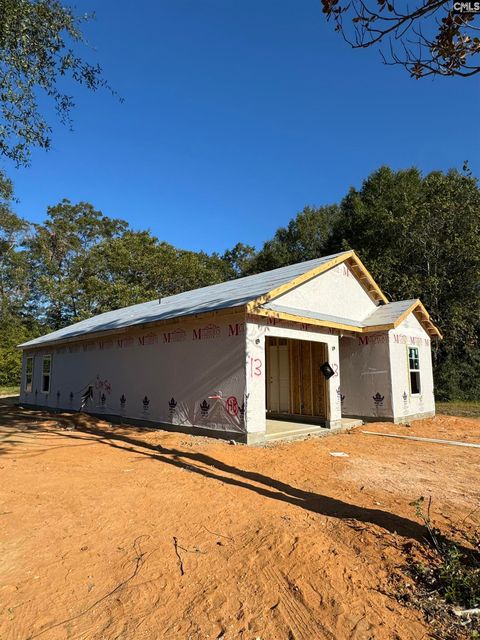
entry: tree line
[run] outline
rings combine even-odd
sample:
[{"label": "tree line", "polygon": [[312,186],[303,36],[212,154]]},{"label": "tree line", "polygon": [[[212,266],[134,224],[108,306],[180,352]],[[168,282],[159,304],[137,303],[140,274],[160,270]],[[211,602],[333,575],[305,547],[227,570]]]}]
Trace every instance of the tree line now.
[{"label": "tree line", "polygon": [[396,300],[420,297],[445,336],[444,341],[434,344],[433,351],[437,399],[480,399],[480,190],[476,179],[465,166],[463,171],[434,172],[424,176],[415,168],[398,171],[382,167],[367,178],[359,189],[352,188],[338,204],[326,206],[307,206],[259,248],[240,243],[221,254],[190,251],[177,248],[147,231],[133,231],[126,221],[106,216],[89,203],[64,200],[48,208],[43,224],[33,224],[15,215],[11,184],[4,178],[0,188],[0,385],[18,384],[20,375],[20,355],[15,345],[28,339],[106,311],[353,248],[365,263],[389,299]]}]

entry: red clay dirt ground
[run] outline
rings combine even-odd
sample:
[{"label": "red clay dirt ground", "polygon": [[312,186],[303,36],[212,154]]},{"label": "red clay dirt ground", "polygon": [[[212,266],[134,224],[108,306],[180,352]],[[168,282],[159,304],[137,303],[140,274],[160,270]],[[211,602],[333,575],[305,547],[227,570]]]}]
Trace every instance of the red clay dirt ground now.
[{"label": "red clay dirt ground", "polygon": [[[52,639],[141,640],[257,640],[387,639],[408,640],[436,637],[420,611],[397,600],[399,589],[413,589],[405,572],[406,548],[418,546],[426,534],[409,503],[421,495],[432,496],[432,519],[442,528],[463,521],[478,525],[479,486],[480,450],[364,435],[359,427],[349,433],[261,447],[234,446],[211,439],[111,425],[83,414],[50,414],[1,405],[0,414],[0,640]],[[479,420],[440,416],[407,427],[382,423],[368,425],[369,430],[480,442]],[[350,457],[331,457],[333,451],[347,452]]]}]

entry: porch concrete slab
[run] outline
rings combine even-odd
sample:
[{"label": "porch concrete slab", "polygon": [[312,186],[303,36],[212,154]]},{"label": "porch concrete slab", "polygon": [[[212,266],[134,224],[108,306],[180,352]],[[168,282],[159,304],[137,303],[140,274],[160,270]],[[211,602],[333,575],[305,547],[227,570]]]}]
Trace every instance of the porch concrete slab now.
[{"label": "porch concrete slab", "polygon": [[324,436],[344,431],[363,424],[361,419],[343,418],[335,423],[331,428],[308,423],[294,422],[279,420],[271,420],[267,419],[265,439],[266,442],[304,438],[310,436]]}]

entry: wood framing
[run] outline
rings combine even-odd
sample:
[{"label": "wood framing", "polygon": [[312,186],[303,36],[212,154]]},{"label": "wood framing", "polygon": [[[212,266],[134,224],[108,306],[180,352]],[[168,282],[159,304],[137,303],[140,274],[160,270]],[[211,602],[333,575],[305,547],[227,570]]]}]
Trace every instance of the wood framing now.
[{"label": "wood framing", "polygon": [[[267,365],[266,388],[266,403],[267,413],[278,416],[315,418],[326,421],[328,414],[327,383],[320,370],[321,364],[328,360],[327,345],[321,342],[277,337],[268,337],[265,344]],[[281,407],[278,402],[279,392],[272,394],[271,387],[276,385],[280,386],[281,371],[280,367],[271,365],[279,362],[279,350],[281,346],[285,347],[288,358],[284,363],[288,368],[288,403]]]},{"label": "wood framing", "polygon": [[431,321],[430,316],[421,301],[418,298],[406,311],[399,316],[389,328],[397,328],[406,318],[411,313],[413,313],[419,321],[422,326],[429,335],[433,335],[441,339],[444,337],[435,324]]},{"label": "wood framing", "polygon": [[100,339],[106,335],[129,335],[138,331],[195,321],[200,319],[205,320],[241,313],[246,313],[316,326],[351,332],[355,334],[387,331],[398,326],[410,313],[414,313],[425,330],[430,336],[440,338],[444,337],[431,320],[429,315],[421,301],[417,300],[398,318],[394,322],[375,326],[360,327],[351,324],[326,320],[315,319],[310,317],[265,309],[263,305],[328,271],[338,265],[344,263],[348,266],[361,286],[375,303],[388,303],[387,299],[363,263],[355,252],[351,250],[343,253],[310,270],[258,297],[245,304],[215,310],[156,320],[148,321],[117,328],[102,329],[77,335],[64,337],[35,345],[25,347],[30,351],[35,351],[59,344],[69,344],[79,342],[86,342]]},{"label": "wood framing", "polygon": [[362,286],[374,301],[382,301],[388,304],[388,300],[368,270],[355,252],[353,252],[353,255],[347,259],[347,263],[359,281]]},{"label": "wood framing", "polygon": [[342,331],[347,331],[356,333],[360,333],[364,332],[364,328],[340,323],[301,316],[284,312],[275,311],[263,308],[258,308],[249,312],[251,316],[260,316],[295,322],[315,326],[338,329]]},{"label": "wood framing", "polygon": [[388,304],[388,300],[354,251],[352,250],[340,255],[319,266],[308,271],[288,282],[253,300],[246,305],[247,312],[251,311],[267,303],[340,264],[347,263],[370,298],[376,302],[382,301]]},{"label": "wood framing", "polygon": [[401,323],[410,313],[414,313],[421,324],[429,335],[442,339],[443,337],[440,331],[431,321],[429,316],[421,302],[417,300],[394,322],[363,327],[354,326],[347,323],[342,323],[324,320],[261,308],[257,308],[249,312],[251,316],[259,316],[273,318],[281,320],[322,327],[336,329],[340,331],[345,331],[357,334],[365,334],[377,332],[387,331],[398,327]]},{"label": "wood framing", "polygon": [[360,327],[346,323],[324,320],[266,309],[262,306],[284,294],[342,263],[346,263],[360,284],[374,302],[388,304],[388,300],[370,273],[356,253],[352,250],[344,253],[280,286],[250,302],[246,306],[246,313],[308,324],[314,326],[319,326],[357,333],[369,333],[389,330],[397,327],[410,313],[414,313],[425,330],[430,336],[442,339],[443,337],[440,331],[431,320],[429,315],[421,301],[417,300],[398,318],[393,322],[380,325]]}]

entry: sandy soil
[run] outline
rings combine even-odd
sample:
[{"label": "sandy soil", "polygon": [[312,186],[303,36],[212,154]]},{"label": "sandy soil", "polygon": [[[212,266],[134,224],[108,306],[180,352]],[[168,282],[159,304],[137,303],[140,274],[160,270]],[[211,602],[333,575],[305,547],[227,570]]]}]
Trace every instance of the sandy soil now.
[{"label": "sandy soil", "polygon": [[[480,450],[363,435],[360,428],[346,434],[255,448],[164,432],[115,427],[83,415],[50,415],[1,405],[0,416],[0,640],[53,639],[144,639],[304,640],[385,639],[418,640],[431,637],[430,628],[417,610],[402,605],[394,596],[402,586],[412,588],[403,571],[406,548],[422,540],[425,533],[408,503],[422,495],[432,496],[432,516],[441,528],[466,518],[479,503]],[[388,424],[370,424],[368,430],[480,442],[479,420],[440,416],[408,427]],[[345,451],[350,457],[331,457],[333,451]]]}]

